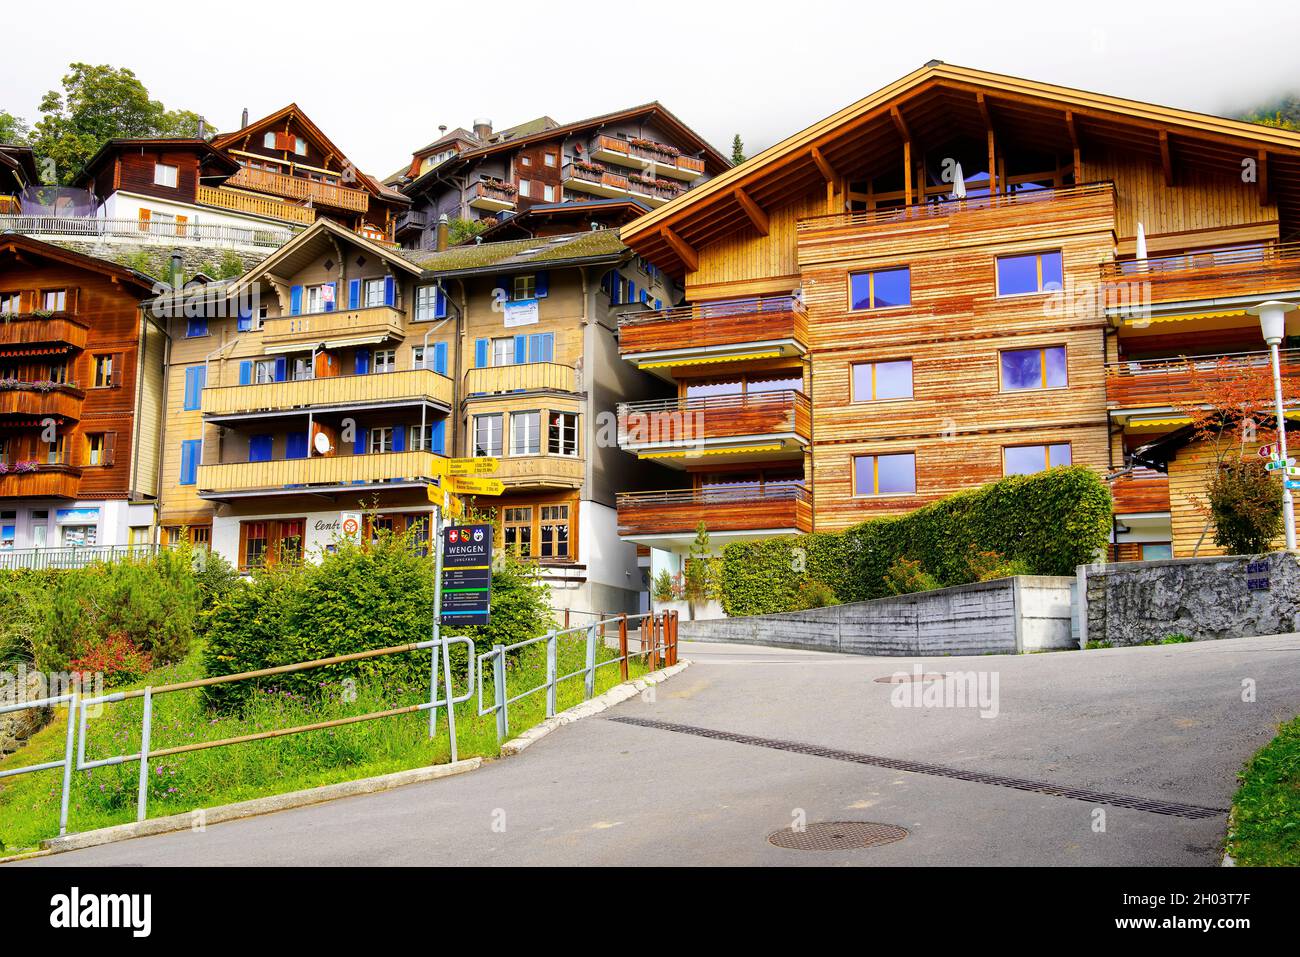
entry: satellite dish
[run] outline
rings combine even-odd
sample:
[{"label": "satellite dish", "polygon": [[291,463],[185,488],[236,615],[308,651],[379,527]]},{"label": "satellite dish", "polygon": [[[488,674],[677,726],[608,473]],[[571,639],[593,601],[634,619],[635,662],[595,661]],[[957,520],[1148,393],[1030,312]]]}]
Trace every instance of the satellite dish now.
[{"label": "satellite dish", "polygon": [[322,432],[318,432],[314,438],[313,444],[318,454],[325,455],[332,451],[332,447],[326,434]]}]

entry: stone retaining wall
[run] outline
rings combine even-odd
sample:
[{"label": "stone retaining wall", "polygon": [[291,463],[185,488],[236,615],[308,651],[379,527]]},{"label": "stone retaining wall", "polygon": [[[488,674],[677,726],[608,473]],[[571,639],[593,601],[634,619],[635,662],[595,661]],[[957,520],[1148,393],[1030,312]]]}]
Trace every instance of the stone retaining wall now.
[{"label": "stone retaining wall", "polygon": [[[24,744],[29,737],[49,722],[52,716],[52,709],[44,708],[0,714],[0,758],[12,753]],[[37,700],[44,695],[44,683],[39,673],[23,670],[20,674],[8,673],[0,674],[0,705],[12,704],[17,700]],[[16,697],[23,685],[22,698]]]}]

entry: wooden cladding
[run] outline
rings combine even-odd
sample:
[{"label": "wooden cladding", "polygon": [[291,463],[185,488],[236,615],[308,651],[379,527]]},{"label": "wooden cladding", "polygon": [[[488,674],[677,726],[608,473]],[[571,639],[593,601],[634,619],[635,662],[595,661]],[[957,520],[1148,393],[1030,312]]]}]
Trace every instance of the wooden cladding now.
[{"label": "wooden cladding", "polygon": [[451,407],[453,382],[447,377],[426,368],[402,371],[343,376],[334,376],[305,380],[205,388],[202,393],[202,409],[205,415],[227,415],[272,410],[284,410],[311,407],[330,407],[408,401],[412,403],[427,401]]},{"label": "wooden cladding", "polygon": [[811,530],[811,499],[806,489],[796,486],[776,486],[765,488],[711,488],[650,492],[622,493],[617,496],[618,532],[623,535],[694,534],[699,522],[704,521],[711,532],[796,530],[803,533]]},{"label": "wooden cladding", "polygon": [[65,344],[75,349],[84,349],[87,343],[88,329],[85,324],[66,316],[43,317],[24,315],[0,320],[0,351],[9,346],[59,344]]},{"label": "wooden cladding", "polygon": [[0,474],[0,498],[52,497],[56,498],[75,499],[79,497],[80,468],[65,466],[41,466],[36,472]]},{"label": "wooden cladding", "polygon": [[670,448],[724,440],[779,435],[792,435],[807,441],[810,434],[811,411],[807,397],[799,392],[788,390],[720,396],[658,400],[620,404],[617,410],[619,445],[630,450],[651,447]]},{"label": "wooden cladding", "polygon": [[251,193],[199,185],[196,192],[196,204],[209,206],[281,220],[286,222],[309,225],[316,220],[316,210]]},{"label": "wooden cladding", "polygon": [[260,490],[276,490],[309,485],[334,486],[393,481],[426,481],[437,476],[440,470],[434,461],[443,458],[426,450],[389,453],[319,457],[287,460],[199,465],[196,485],[206,497],[219,497],[220,493]]},{"label": "wooden cladding", "polygon": [[389,306],[378,306],[355,310],[344,310],[269,318],[264,323],[263,342],[268,346],[298,345],[307,348],[332,340],[374,337],[382,337],[401,341],[404,337],[404,316],[402,310]]},{"label": "wooden cladding", "polygon": [[[45,392],[33,389],[10,389],[0,390],[0,416],[22,416],[41,417],[52,416],[74,421],[81,417],[84,394],[79,389],[61,388]],[[4,424],[4,419],[0,418],[0,424]]]},{"label": "wooden cladding", "polygon": [[745,299],[731,302],[705,303],[690,307],[654,313],[636,313],[624,315],[619,324],[620,353],[625,357],[642,353],[712,347],[732,346],[779,341],[794,342],[803,350],[808,340],[807,315],[802,302],[793,295]]},{"label": "wooden cladding", "polygon": [[1115,514],[1131,514],[1168,512],[1170,508],[1170,483],[1167,475],[1154,476],[1137,478],[1123,475],[1111,484],[1111,490]]},{"label": "wooden cladding", "polygon": [[316,181],[301,177],[246,166],[227,181],[228,185],[295,199],[310,201],[315,204],[356,212],[366,212],[369,207],[370,194],[365,191]]},{"label": "wooden cladding", "polygon": [[[1269,352],[1253,352],[1173,359],[1110,362],[1106,366],[1106,395],[1108,407],[1112,409],[1137,409],[1153,407],[1183,408],[1201,402],[1208,391],[1218,385],[1235,380],[1248,379],[1266,381],[1272,372]],[[1280,354],[1281,373],[1288,390],[1300,379],[1300,350],[1283,350]]]},{"label": "wooden cladding", "polygon": [[530,362],[515,364],[471,369],[465,375],[465,391],[468,398],[481,397],[485,395],[527,391],[576,392],[576,371],[572,366],[551,362]]},{"label": "wooden cladding", "polygon": [[1242,247],[1234,249],[1106,263],[1101,266],[1101,280],[1108,284],[1122,284],[1135,287],[1128,296],[1114,294],[1116,301],[1134,303],[1149,302],[1153,303],[1190,301],[1237,296],[1290,292],[1300,287],[1300,243]]}]

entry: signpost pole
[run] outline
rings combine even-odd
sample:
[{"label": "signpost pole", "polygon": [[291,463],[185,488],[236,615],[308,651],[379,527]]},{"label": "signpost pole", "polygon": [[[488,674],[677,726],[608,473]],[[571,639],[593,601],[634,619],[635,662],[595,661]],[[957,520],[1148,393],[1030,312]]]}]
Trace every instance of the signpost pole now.
[{"label": "signpost pole", "polygon": [[[442,510],[440,505],[435,504],[433,514],[433,526],[431,530],[431,541],[435,554],[435,574],[433,620],[431,638],[434,644],[431,650],[431,672],[430,676],[431,694],[431,702],[437,702],[438,676],[438,661],[441,638],[440,623],[441,619],[442,553]],[[430,707],[429,736],[434,737],[436,730],[436,707]],[[449,722],[455,720],[450,717],[451,708],[449,691],[448,693],[449,728],[454,726]],[[453,731],[451,737],[454,762],[455,740]]]}]

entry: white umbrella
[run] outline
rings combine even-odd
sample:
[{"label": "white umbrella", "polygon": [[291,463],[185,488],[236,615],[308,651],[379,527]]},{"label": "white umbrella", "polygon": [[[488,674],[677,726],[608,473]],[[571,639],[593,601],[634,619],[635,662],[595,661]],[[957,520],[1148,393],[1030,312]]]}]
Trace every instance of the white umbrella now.
[{"label": "white umbrella", "polygon": [[1136,239],[1136,259],[1142,264],[1138,266],[1139,271],[1145,271],[1147,267],[1144,262],[1148,259],[1145,232],[1143,224],[1139,221],[1137,224]]},{"label": "white umbrella", "polygon": [[960,162],[958,162],[955,168],[952,193],[952,198],[957,199],[962,199],[966,198],[967,193],[962,170]]}]

